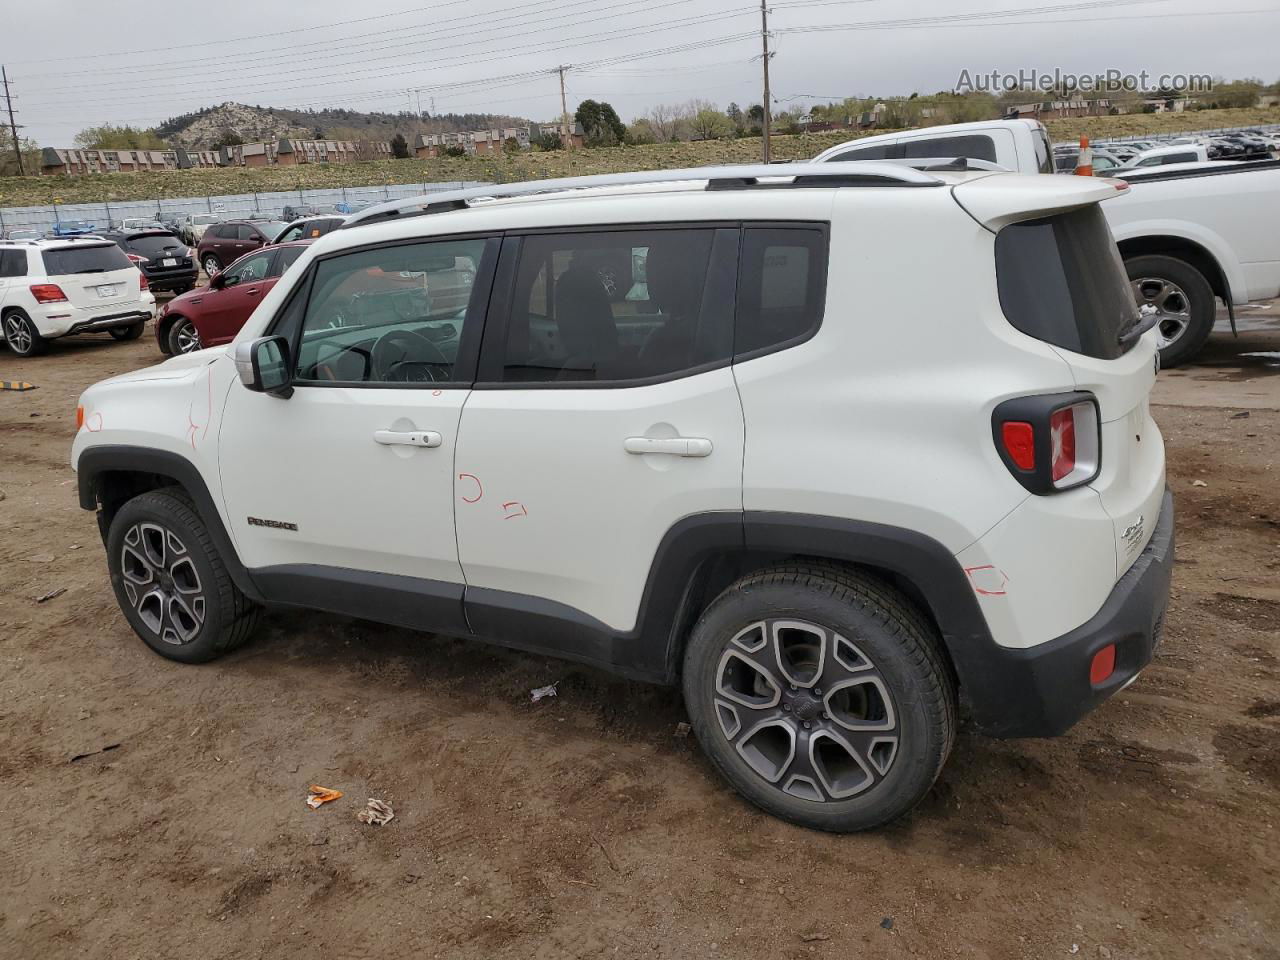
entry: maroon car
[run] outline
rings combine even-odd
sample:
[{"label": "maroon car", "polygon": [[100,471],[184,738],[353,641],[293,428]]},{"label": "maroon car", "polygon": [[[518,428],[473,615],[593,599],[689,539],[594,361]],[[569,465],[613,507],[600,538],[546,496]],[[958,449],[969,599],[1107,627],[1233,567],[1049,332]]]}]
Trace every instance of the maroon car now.
[{"label": "maroon car", "polygon": [[278,221],[254,219],[240,219],[210,225],[205,231],[198,244],[198,260],[205,273],[210,277],[247,253],[273,243],[287,224]]},{"label": "maroon car", "polygon": [[225,270],[215,273],[207,286],[197,288],[174,298],[161,306],[155,326],[158,344],[162,352],[174,355],[226,343],[233,338],[280,277],[302,254],[311,241],[303,240],[257,250],[236,260]]}]

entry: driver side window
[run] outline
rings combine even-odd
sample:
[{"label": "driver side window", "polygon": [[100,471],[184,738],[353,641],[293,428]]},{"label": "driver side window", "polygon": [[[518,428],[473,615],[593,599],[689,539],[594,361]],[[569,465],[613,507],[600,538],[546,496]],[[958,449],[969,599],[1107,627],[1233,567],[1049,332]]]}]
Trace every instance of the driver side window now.
[{"label": "driver side window", "polygon": [[453,382],[464,326],[479,324],[484,298],[472,296],[486,243],[484,237],[393,245],[330,257],[317,263],[295,353],[295,383],[344,383],[429,384]]},{"label": "driver side window", "polygon": [[233,286],[243,283],[248,283],[265,279],[273,253],[266,253],[247,258],[227,271],[223,286]]}]

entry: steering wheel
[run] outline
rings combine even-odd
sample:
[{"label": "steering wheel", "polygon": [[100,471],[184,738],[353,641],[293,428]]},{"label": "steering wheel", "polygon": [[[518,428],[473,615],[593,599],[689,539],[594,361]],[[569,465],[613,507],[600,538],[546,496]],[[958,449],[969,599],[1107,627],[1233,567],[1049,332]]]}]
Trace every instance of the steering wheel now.
[{"label": "steering wheel", "polygon": [[376,341],[371,352],[373,373],[376,378],[385,382],[434,382],[438,380],[436,366],[450,367],[451,363],[434,343],[420,334],[404,330],[397,330],[386,333]]}]

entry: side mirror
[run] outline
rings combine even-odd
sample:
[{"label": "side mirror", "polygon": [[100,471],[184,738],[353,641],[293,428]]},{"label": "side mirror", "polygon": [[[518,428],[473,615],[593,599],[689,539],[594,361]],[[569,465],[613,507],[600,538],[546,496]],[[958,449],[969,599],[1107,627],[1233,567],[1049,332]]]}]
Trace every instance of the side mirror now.
[{"label": "side mirror", "polygon": [[282,336],[261,338],[236,344],[233,356],[239,378],[246,389],[286,399],[290,397],[293,391],[288,341]]},{"label": "side mirror", "polygon": [[226,280],[224,274],[220,272],[217,272],[211,277],[208,284],[209,288],[214,290],[221,289],[226,285]]}]

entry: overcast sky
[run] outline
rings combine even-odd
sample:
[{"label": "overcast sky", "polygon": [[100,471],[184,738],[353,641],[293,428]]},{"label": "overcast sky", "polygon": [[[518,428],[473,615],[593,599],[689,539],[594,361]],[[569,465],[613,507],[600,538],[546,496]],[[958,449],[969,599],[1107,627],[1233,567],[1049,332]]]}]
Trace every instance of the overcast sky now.
[{"label": "overcast sky", "polygon": [[[566,63],[569,107],[588,97],[610,101],[628,122],[654,105],[697,97],[744,106],[760,100],[760,13],[748,0],[466,0],[413,5],[406,0],[221,0],[213,4],[114,3],[97,0],[0,0],[0,62],[7,65],[23,134],[45,145],[68,146],[78,129],[104,122],[150,126],[168,117],[228,100],[278,107],[341,106],[362,110],[434,109],[438,112],[496,112],[549,121],[560,112],[556,65]],[[964,68],[974,73],[1031,69],[1092,73],[1108,69],[1280,79],[1276,50],[1280,7],[1274,0],[1221,0],[1218,10],[1194,0],[778,0],[771,8],[775,110],[842,98],[951,89]],[[977,16],[939,24],[928,18]]]}]

